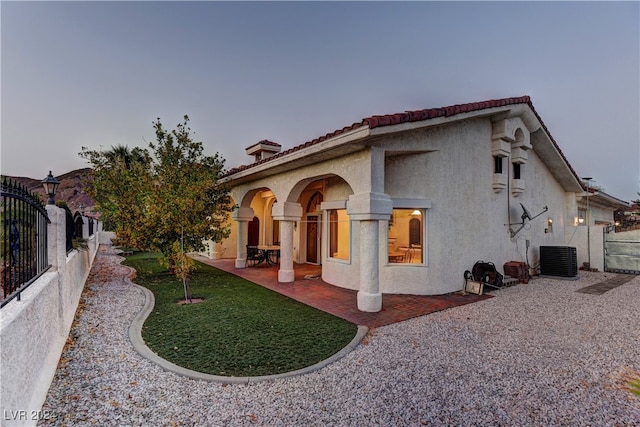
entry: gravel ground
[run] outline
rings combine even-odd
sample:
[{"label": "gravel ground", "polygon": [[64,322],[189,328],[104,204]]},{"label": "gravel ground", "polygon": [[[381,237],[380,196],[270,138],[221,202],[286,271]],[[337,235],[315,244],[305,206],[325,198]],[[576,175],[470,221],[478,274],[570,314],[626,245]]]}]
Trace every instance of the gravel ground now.
[{"label": "gravel ground", "polygon": [[42,421],[41,425],[158,426],[298,425],[381,426],[395,425],[480,426],[640,426],[640,399],[623,389],[625,376],[640,372],[640,276],[600,296],[574,292],[579,288],[606,280],[611,274],[581,272],[578,282],[537,278],[525,284],[494,292],[495,298],[376,329],[354,351],[329,367],[302,376],[247,385],[224,385],[186,378],[166,371],[138,355],[129,342],[127,330],[134,316],[143,307],[143,293],[123,280],[126,269],[117,265],[119,258],[107,254],[108,247],[102,247],[83,297],[83,310],[71,330],[72,344],[66,349],[42,410],[56,413],[56,418]]}]

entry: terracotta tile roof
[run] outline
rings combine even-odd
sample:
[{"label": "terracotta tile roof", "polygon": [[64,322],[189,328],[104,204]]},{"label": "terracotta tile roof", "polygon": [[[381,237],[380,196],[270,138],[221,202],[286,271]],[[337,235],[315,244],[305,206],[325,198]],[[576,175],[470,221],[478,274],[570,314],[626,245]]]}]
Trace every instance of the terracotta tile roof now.
[{"label": "terracotta tile roof", "polygon": [[362,124],[368,124],[371,129],[384,126],[394,125],[407,122],[413,122],[442,117],[449,117],[457,114],[476,111],[484,109],[516,104],[530,104],[530,97],[524,95],[523,97],[509,98],[464,104],[461,104],[445,107],[419,110],[380,116],[373,116],[363,120]]},{"label": "terracotta tile roof", "polygon": [[410,122],[416,122],[441,117],[449,117],[458,114],[472,112],[497,107],[519,104],[528,104],[538,119],[547,134],[564,160],[579,181],[578,177],[573,169],[535,110],[529,96],[521,96],[463,104],[459,104],[445,107],[427,109],[384,115],[377,115],[369,117],[338,130],[326,134],[313,140],[286,150],[267,158],[251,164],[241,166],[231,169],[222,176],[226,177],[287,155],[349,131],[357,129],[367,125],[370,129]]}]

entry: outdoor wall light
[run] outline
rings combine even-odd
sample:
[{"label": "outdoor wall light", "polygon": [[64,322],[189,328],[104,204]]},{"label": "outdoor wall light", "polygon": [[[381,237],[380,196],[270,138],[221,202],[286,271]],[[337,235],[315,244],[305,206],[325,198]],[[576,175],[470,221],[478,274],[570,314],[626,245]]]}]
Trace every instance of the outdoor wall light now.
[{"label": "outdoor wall light", "polygon": [[54,197],[60,182],[53,176],[51,171],[49,171],[49,175],[42,181],[45,193],[48,197],[47,204],[55,205]]},{"label": "outdoor wall light", "polygon": [[415,210],[411,213],[411,216],[421,216],[421,214],[420,210],[417,209]]}]

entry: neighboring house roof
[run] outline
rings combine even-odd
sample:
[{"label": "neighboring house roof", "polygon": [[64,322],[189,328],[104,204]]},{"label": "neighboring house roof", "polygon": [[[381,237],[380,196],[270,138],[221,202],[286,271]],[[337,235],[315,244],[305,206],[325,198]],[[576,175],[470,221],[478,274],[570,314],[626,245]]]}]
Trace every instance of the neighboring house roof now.
[{"label": "neighboring house roof", "polygon": [[456,105],[444,107],[419,110],[392,114],[371,116],[344,128],[336,130],[325,135],[281,152],[256,162],[231,169],[222,176],[234,180],[232,176],[270,162],[277,163],[277,160],[292,157],[299,158],[305,150],[339,137],[344,137],[340,144],[348,143],[353,140],[349,138],[349,134],[362,129],[373,129],[450,117],[513,105],[523,104],[529,106],[554,148],[546,156],[560,156],[562,164],[568,168],[568,172],[560,176],[573,182],[567,188],[573,191],[580,191],[580,179],[553,138],[539,115],[534,108],[529,96],[522,96]]},{"label": "neighboring house roof", "polygon": [[[631,206],[629,203],[608,194],[601,190],[593,188],[589,188],[589,198],[591,203],[597,204],[603,207],[614,209],[627,209]],[[582,198],[581,203],[584,204],[586,199],[586,195]],[[587,193],[587,188],[583,185],[584,192]]]}]

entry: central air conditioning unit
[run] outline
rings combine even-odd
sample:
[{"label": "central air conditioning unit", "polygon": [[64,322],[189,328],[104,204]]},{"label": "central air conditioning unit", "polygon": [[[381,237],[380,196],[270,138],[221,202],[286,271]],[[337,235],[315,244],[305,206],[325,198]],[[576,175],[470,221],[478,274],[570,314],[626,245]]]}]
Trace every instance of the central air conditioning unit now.
[{"label": "central air conditioning unit", "polygon": [[576,278],[578,273],[577,257],[576,248],[567,246],[540,246],[540,274],[544,276],[557,276],[567,278]]}]

